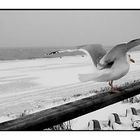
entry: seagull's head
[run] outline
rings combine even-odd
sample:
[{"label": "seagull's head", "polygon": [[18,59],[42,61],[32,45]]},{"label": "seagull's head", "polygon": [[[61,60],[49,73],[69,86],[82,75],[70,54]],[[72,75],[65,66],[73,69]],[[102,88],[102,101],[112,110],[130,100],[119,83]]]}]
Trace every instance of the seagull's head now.
[{"label": "seagull's head", "polygon": [[[133,48],[140,45],[140,38],[132,40],[127,43],[125,43],[119,44],[112,48],[104,57],[104,61],[113,60],[113,59],[116,60],[121,58],[122,57],[126,56],[128,51]],[[131,62],[134,62],[132,58],[131,60],[130,54],[128,57],[129,57]]]},{"label": "seagull's head", "polygon": [[[132,40],[127,43],[125,43],[119,44],[114,47],[102,58],[97,66],[98,69],[102,69],[110,67],[115,63],[117,63],[121,61],[127,62],[125,61],[135,63],[135,61],[130,57],[132,56],[128,55],[127,56],[127,52],[131,49],[135,47],[140,45],[140,38],[139,38],[137,39]],[[128,60],[130,61],[127,61]]]}]

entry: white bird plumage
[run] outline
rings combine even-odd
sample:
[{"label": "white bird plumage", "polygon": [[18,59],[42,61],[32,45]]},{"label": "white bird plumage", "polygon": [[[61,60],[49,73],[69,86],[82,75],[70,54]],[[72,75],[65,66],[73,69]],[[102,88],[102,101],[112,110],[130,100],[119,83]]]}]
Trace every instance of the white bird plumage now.
[{"label": "white bird plumage", "polygon": [[130,49],[139,45],[140,45],[140,39],[136,39],[131,41],[130,42],[117,45],[114,47],[108,52],[100,45],[95,44],[87,45],[80,46],[75,49],[72,49],[59,51],[59,53],[62,52],[68,52],[81,51],[83,52],[90,57],[92,61],[94,66],[96,69],[94,73],[82,74],[79,73],[79,77],[80,81],[84,82],[89,81],[108,82],[109,80],[109,85],[110,85],[112,90],[114,90],[113,83],[114,80],[117,80],[124,76],[128,73],[129,69],[130,66],[129,61],[134,62],[133,58],[132,60],[129,54],[128,56],[127,53]]}]

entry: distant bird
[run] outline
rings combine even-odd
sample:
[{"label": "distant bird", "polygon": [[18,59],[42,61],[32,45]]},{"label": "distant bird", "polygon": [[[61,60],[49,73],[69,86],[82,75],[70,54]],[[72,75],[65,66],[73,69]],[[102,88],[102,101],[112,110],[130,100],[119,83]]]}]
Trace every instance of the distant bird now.
[{"label": "distant bird", "polygon": [[59,53],[59,51],[54,51],[48,54],[46,55],[53,55]]},{"label": "distant bird", "polygon": [[64,52],[82,51],[83,52],[91,58],[93,65],[95,68],[95,72],[86,74],[79,74],[79,80],[83,82],[90,81],[105,82],[109,82],[109,86],[110,86],[112,91],[117,91],[113,85],[113,81],[116,80],[117,80],[124,76],[128,73],[130,65],[129,62],[135,63],[135,62],[131,57],[131,56],[126,53],[130,50],[130,49],[139,45],[140,45],[140,39],[136,39],[126,43],[119,44],[114,47],[108,52],[100,45],[92,45],[94,44],[88,45],[80,46],[75,49],[63,50],[59,51],[59,53]]}]

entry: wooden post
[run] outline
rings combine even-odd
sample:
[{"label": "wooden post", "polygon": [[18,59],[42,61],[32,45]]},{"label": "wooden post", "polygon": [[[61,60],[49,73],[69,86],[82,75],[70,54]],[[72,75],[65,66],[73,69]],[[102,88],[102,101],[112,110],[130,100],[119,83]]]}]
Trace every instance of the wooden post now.
[{"label": "wooden post", "polygon": [[135,83],[127,87],[122,87],[121,92],[119,93],[112,93],[110,92],[100,93],[96,95],[86,98],[76,101],[48,109],[32,114],[13,120],[6,122],[0,124],[0,130],[42,130],[50,127],[75,118],[86,114],[102,108],[120,101],[131,97],[136,95],[140,93],[140,82],[136,83]]}]

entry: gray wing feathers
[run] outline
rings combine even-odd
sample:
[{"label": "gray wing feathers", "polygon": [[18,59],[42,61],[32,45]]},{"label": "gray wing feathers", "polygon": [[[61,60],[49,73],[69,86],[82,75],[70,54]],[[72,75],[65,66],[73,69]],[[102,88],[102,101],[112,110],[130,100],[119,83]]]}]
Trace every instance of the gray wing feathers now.
[{"label": "gray wing feathers", "polygon": [[95,64],[96,67],[102,57],[106,54],[106,50],[101,46],[103,45],[97,44],[92,44],[90,45],[85,45],[77,47],[79,49],[85,49],[87,52],[88,50],[88,52],[90,55],[94,64]]},{"label": "gray wing feathers", "polygon": [[103,65],[107,65],[107,64],[112,62],[113,60],[114,62],[115,57],[119,55],[119,54],[124,52],[122,51],[123,49],[125,53],[126,44],[124,43],[122,44],[117,45],[110,50],[101,60],[100,63]]}]

